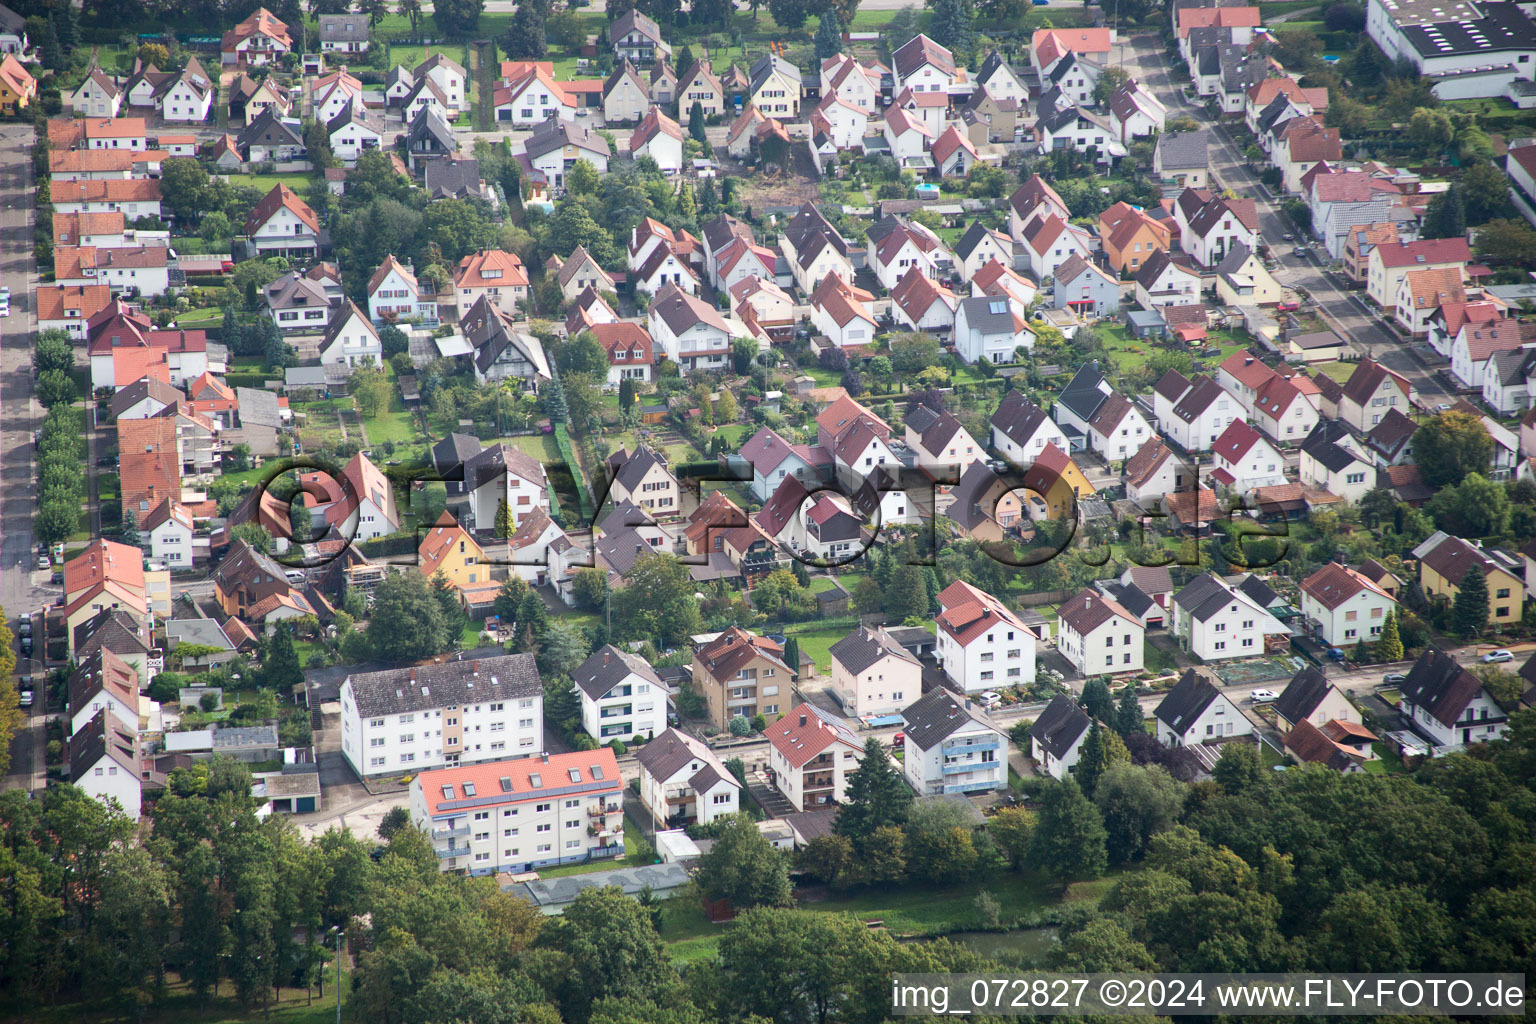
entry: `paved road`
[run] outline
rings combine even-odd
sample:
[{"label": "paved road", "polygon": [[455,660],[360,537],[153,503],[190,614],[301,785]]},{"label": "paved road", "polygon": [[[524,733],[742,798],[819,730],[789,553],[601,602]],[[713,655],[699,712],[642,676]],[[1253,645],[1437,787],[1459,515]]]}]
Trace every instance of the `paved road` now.
[{"label": "paved road", "polygon": [[[11,288],[11,316],[0,320],[0,599],[14,628],[18,615],[47,604],[52,595],[34,585],[32,519],[35,509],[35,497],[32,432],[40,422],[42,409],[32,400],[31,342],[35,326],[33,298],[36,276],[32,250],[33,218],[31,151],[33,132],[29,126],[8,125],[0,129],[0,282]],[[44,768],[43,711],[40,692],[25,729],[20,730],[12,744],[11,765],[14,772],[31,771],[30,785],[41,786]],[[30,675],[28,662],[18,654],[18,675]],[[41,682],[41,668],[34,669]]]},{"label": "paved road", "polygon": [[[1284,287],[1306,289],[1326,321],[1361,354],[1375,358],[1408,378],[1423,397],[1449,394],[1434,372],[1444,361],[1428,362],[1393,332],[1384,327],[1367,308],[1360,292],[1346,291],[1327,273],[1317,257],[1328,258],[1320,248],[1313,248],[1314,255],[1303,260],[1291,255],[1292,245],[1281,238],[1295,228],[1281,216],[1279,198],[1270,194],[1222,130],[1212,132],[1211,169],[1217,185],[1256,199],[1263,237],[1281,260],[1275,276]],[[1174,80],[1159,37],[1144,34],[1122,42],[1121,61],[1134,77],[1162,100],[1173,115],[1188,115],[1210,125],[1204,109],[1188,103],[1180,87],[1186,83]]]}]

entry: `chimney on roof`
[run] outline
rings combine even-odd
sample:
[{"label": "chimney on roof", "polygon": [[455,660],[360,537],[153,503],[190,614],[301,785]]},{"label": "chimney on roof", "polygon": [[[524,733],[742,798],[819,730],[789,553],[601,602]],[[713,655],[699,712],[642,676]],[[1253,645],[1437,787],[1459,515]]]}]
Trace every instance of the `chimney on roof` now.
[{"label": "chimney on roof", "polygon": [[476,660],[472,660],[472,674],[478,677],[478,659],[474,659]]},{"label": "chimney on roof", "polygon": [[610,652],[605,648],[603,656],[603,665],[606,666],[610,663]]},{"label": "chimney on roof", "polygon": [[412,683],[415,683],[416,673],[414,668],[409,670],[409,678]]},{"label": "chimney on roof", "polygon": [[549,760],[549,756],[547,751],[541,751],[540,757],[541,759],[541,763],[547,764]]}]

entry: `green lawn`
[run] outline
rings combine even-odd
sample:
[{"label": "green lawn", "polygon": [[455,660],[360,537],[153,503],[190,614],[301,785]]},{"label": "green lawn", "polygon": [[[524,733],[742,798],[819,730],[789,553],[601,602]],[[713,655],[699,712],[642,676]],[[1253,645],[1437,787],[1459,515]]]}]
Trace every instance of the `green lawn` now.
[{"label": "green lawn", "polygon": [[293,173],[289,174],[251,174],[233,175],[230,179],[232,184],[247,185],[265,194],[271,191],[274,186],[280,183],[286,183],[290,189],[302,196],[306,191],[318,178],[313,174]]},{"label": "green lawn", "polygon": [[211,307],[189,311],[177,316],[177,325],[184,328],[205,327],[222,324],[223,312],[219,307]]},{"label": "green lawn", "polygon": [[[245,1011],[233,996],[231,985],[221,986],[221,995],[210,999],[206,1009],[200,1004],[188,986],[173,976],[167,980],[166,994],[158,1004],[135,1016],[120,1015],[120,1004],[93,1004],[86,1006],[72,1002],[30,1008],[25,1016],[13,1018],[35,1024],[72,1024],[83,1019],[103,1021],[135,1021],[139,1024],[178,1024],[194,1020],[202,1024],[244,1024],[255,1021],[274,1024],[330,1024],[337,1016],[336,970],[333,961],[327,969],[323,996],[316,994],[312,1001],[303,989],[282,988],[278,1001],[265,1014],[261,1009]],[[343,1006],[348,1004],[352,972],[343,969],[341,989]]]},{"label": "green lawn", "polygon": [[631,817],[626,814],[623,834],[624,838],[625,854],[623,858],[613,858],[563,866],[551,869],[540,869],[538,873],[541,879],[554,878],[617,869],[628,866],[639,866],[640,862],[636,859],[639,853],[639,843],[642,833]]},{"label": "green lawn", "polygon": [[812,658],[819,672],[831,672],[830,647],[848,635],[852,627],[838,626],[834,627],[786,628],[785,635],[796,637],[802,654]]},{"label": "green lawn", "polygon": [[410,444],[419,440],[413,416],[408,412],[402,409],[383,412],[373,418],[363,420],[370,445],[377,445],[391,440],[397,444]]},{"label": "green lawn", "polygon": [[1404,771],[1404,766],[1399,755],[1383,742],[1372,743],[1372,750],[1376,754],[1376,758],[1365,763],[1366,770],[1382,773],[1398,774]]},{"label": "green lawn", "polygon": [[1340,384],[1346,383],[1354,372],[1357,364],[1342,362],[1329,362],[1316,365],[1313,369],[1328,376]]}]

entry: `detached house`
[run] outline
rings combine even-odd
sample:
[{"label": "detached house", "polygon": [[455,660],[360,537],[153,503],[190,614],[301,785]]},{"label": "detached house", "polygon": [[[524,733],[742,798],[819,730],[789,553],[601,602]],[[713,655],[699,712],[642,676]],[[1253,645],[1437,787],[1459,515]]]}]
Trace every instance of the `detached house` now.
[{"label": "detached house", "polygon": [[1035,334],[1029,329],[1022,313],[1010,298],[998,296],[983,296],[960,299],[956,308],[953,341],[957,355],[967,363],[974,363],[984,358],[995,364],[1014,362],[1018,348],[1033,349]]},{"label": "detached house", "polygon": [[974,693],[1002,686],[1026,685],[1035,677],[1036,634],[996,598],[960,579],[939,593],[941,609],[937,617],[938,639],[935,655],[948,680],[960,693]]},{"label": "detached house", "polygon": [[971,707],[945,688],[934,689],[903,710],[904,732],[903,775],[919,796],[944,796],[991,792],[1007,786],[1006,741],[1001,732]]},{"label": "detached house", "polygon": [[420,285],[411,266],[400,263],[392,254],[388,254],[371,276],[367,285],[368,302],[370,319],[376,323],[397,323],[407,321],[419,321],[424,324],[435,325],[438,320],[438,308],[435,297],[423,297]]},{"label": "detached house", "polygon": [[1337,403],[1337,417],[1358,433],[1366,434],[1380,422],[1390,410],[1408,411],[1413,408],[1417,395],[1408,380],[1368,358],[1359,363],[1342,389],[1342,394]]},{"label": "detached house", "polygon": [[770,777],[776,787],[797,810],[805,811],[846,802],[848,776],[856,767],[864,748],[857,737],[840,719],[809,702],[795,707],[768,728],[765,735],[770,745],[769,760]]},{"label": "detached house", "polygon": [[1308,577],[1300,585],[1302,612],[1315,627],[1322,640],[1330,646],[1344,647],[1362,641],[1374,642],[1381,634],[1387,616],[1395,611],[1398,602],[1365,575],[1336,562],[1331,562]]},{"label": "detached house", "polygon": [[1185,465],[1159,437],[1152,437],[1146,441],[1124,466],[1123,473],[1125,481],[1127,497],[1143,507],[1155,506],[1163,496],[1182,491],[1193,476]]},{"label": "detached house", "polygon": [[317,254],[319,243],[319,221],[314,211],[285,184],[279,183],[252,209],[245,222],[245,233],[262,256],[281,255],[312,258]]},{"label": "detached house", "polygon": [[1245,494],[1262,487],[1278,486],[1285,483],[1285,456],[1251,425],[1243,419],[1234,419],[1212,445],[1213,468],[1208,479],[1214,484],[1240,494]]},{"label": "detached house", "polygon": [[367,316],[348,299],[329,323],[319,345],[319,357],[321,365],[338,365],[350,368],[362,365],[382,366],[383,362],[382,344],[377,330]]},{"label": "detached house", "polygon": [[921,663],[884,629],[860,626],[830,648],[833,687],[844,710],[851,716],[868,719],[897,714],[922,692]]},{"label": "detached house", "polygon": [[626,58],[619,62],[604,84],[603,97],[603,118],[606,123],[640,121],[650,107],[650,98],[646,84],[633,64]]},{"label": "detached house", "polygon": [[1488,625],[1495,627],[1516,621],[1521,616],[1526,590],[1521,562],[1496,550],[1487,551],[1464,540],[1438,531],[1412,551],[1419,562],[1420,584],[1427,599],[1453,603],[1468,572],[1476,568],[1485,574],[1489,599]]},{"label": "detached house", "polygon": [[1160,703],[1154,713],[1159,741],[1170,747],[1190,746],[1253,733],[1253,725],[1231,699],[1224,694],[1196,669],[1188,669]]},{"label": "detached house", "polygon": [[908,447],[917,454],[918,465],[941,479],[946,475],[953,475],[957,480],[960,473],[973,462],[985,456],[984,450],[968,432],[955,415],[946,409],[935,410],[925,405],[910,410],[905,419],[905,439]]},{"label": "detached house", "polygon": [[1508,730],[1508,713],[1494,699],[1478,677],[1458,663],[1453,656],[1434,647],[1428,647],[1410,670],[1400,688],[1403,708],[1413,729],[1431,742],[1434,756],[1440,756],[1499,739]]},{"label": "detached house", "polygon": [[1145,626],[1142,619],[1108,596],[1092,588],[1085,588],[1062,605],[1058,612],[1057,649],[1086,677],[1142,672]]},{"label": "detached house", "polygon": [[1206,572],[1181,589],[1173,598],[1173,630],[1183,648],[1205,661],[1262,656],[1269,650],[1272,637],[1276,643],[1288,643],[1289,629],[1258,602],[1214,573]]},{"label": "detached house", "polygon": [[654,450],[644,445],[639,445],[632,454],[623,446],[605,460],[604,469],[610,481],[604,504],[631,503],[653,514],[665,516],[676,514],[679,510],[680,489],[677,480]]},{"label": "detached house", "polygon": [[1305,486],[1328,492],[1351,502],[1357,502],[1374,487],[1377,475],[1370,454],[1338,420],[1320,419],[1302,442],[1298,470],[1300,482]]},{"label": "detached house", "polygon": [[657,291],[648,310],[648,326],[653,342],[665,357],[679,364],[686,373],[696,369],[720,369],[729,359],[733,330],[714,307],[673,284],[665,284]]},{"label": "detached house", "polygon": [[1092,720],[1071,696],[1058,693],[1029,729],[1031,756],[1041,768],[1058,781],[1066,779],[1078,764],[1082,745],[1092,725]]},{"label": "detached house", "polygon": [[520,329],[510,314],[496,307],[489,296],[482,295],[458,322],[463,339],[469,346],[477,380],[505,380],[522,382],[522,387],[533,390],[553,376],[541,342],[535,337]]},{"label": "detached house", "polygon": [[804,89],[799,68],[776,54],[768,54],[754,62],[749,71],[749,100],[755,108],[772,119],[791,120],[798,118]]},{"label": "detached house", "polygon": [[1209,449],[1229,424],[1240,418],[1244,412],[1241,402],[1211,378],[1198,376],[1192,381],[1171,369],[1154,386],[1154,406],[1158,429],[1186,451],[1203,451]]},{"label": "detached house", "polygon": [[1095,319],[1114,315],[1120,307],[1120,287],[1117,281],[1096,264],[1078,254],[1073,254],[1056,269],[1052,283],[1052,308],[1065,309],[1084,319]]},{"label": "detached house", "polygon": [[585,731],[601,744],[617,739],[624,740],[660,738],[667,730],[667,688],[650,665],[639,657],[609,644],[603,646],[577,668],[572,675],[581,699],[582,725]]},{"label": "detached house", "polygon": [[690,824],[708,825],[722,816],[736,813],[740,807],[741,784],[706,744],[679,730],[669,728],[641,747],[636,756],[639,768],[640,800],[649,812],[656,827],[680,827]]},{"label": "detached house", "polygon": [[120,719],[112,710],[104,708],[89,719],[87,723],[70,737],[68,744],[69,780],[87,795],[105,804],[115,805],[135,822],[140,817],[143,767],[137,727],[137,713],[129,720]]},{"label": "detached house", "polygon": [[892,70],[895,93],[910,88],[915,94],[925,92],[946,94],[958,77],[952,52],[924,34],[919,34],[892,53]]},{"label": "detached house", "polygon": [[1176,262],[1166,251],[1155,251],[1145,259],[1135,277],[1135,296],[1142,309],[1150,310],[1170,306],[1192,306],[1201,304],[1202,287],[1200,274],[1189,267]]},{"label": "detached house", "polygon": [[1345,694],[1318,669],[1308,666],[1295,675],[1271,706],[1282,729],[1292,729],[1305,721],[1319,728],[1331,722],[1360,723],[1361,715]]},{"label": "detached house", "polygon": [[613,21],[609,26],[607,32],[608,39],[616,54],[624,60],[632,61],[641,66],[648,66],[658,59],[670,59],[673,50],[662,36],[659,26],[654,20],[632,8]]},{"label": "detached house", "polygon": [[1259,222],[1255,200],[1243,198],[1228,199],[1205,190],[1186,188],[1174,203],[1174,215],[1179,227],[1180,248],[1202,266],[1215,267],[1239,244],[1250,250],[1254,249],[1258,240]]},{"label": "detached house", "polygon": [[516,254],[497,249],[478,251],[465,256],[459,262],[454,271],[454,285],[457,307],[462,316],[482,298],[498,310],[513,314],[519,312],[519,305],[528,301],[529,278],[521,259]]},{"label": "detached house", "polygon": [[1010,390],[990,419],[992,445],[1004,459],[1016,466],[1032,464],[1049,443],[1064,451],[1070,445],[1065,434],[1046,414],[1021,392]]},{"label": "detached house", "polygon": [[710,720],[719,728],[728,728],[731,719],[736,717],[775,716],[789,706],[794,670],[784,662],[782,646],[767,638],[746,632],[738,627],[732,627],[694,651],[692,665],[693,687],[705,698]]},{"label": "detached house", "polygon": [[464,492],[469,495],[467,527],[487,534],[494,526],[499,510],[504,503],[508,509],[515,528],[542,512],[547,517],[549,506],[547,474],[542,463],[518,449],[501,442],[484,448],[463,463]]},{"label": "detached house", "polygon": [[276,18],[264,6],[224,34],[221,40],[221,62],[226,65],[246,66],[267,64],[292,51],[293,44],[287,25]]},{"label": "detached house", "polygon": [[665,174],[674,174],[680,171],[683,165],[684,134],[680,125],[662,112],[659,107],[652,107],[630,138],[629,151],[633,157],[650,156]]}]

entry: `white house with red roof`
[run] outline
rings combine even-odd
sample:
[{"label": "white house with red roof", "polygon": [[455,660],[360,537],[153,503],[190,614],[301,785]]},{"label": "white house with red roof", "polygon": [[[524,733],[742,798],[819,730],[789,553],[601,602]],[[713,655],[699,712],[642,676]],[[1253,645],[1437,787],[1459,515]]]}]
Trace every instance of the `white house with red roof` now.
[{"label": "white house with red roof", "polygon": [[895,92],[909,88],[916,93],[931,92],[946,94],[957,81],[957,70],[952,52],[924,34],[919,34],[892,53],[892,68]]},{"label": "white house with red roof", "polygon": [[631,136],[629,144],[629,152],[633,157],[650,156],[665,174],[673,174],[681,171],[683,165],[684,133],[680,125],[661,111],[659,107],[653,106]]},{"label": "white house with red roof", "polygon": [[950,289],[929,277],[920,266],[911,266],[890,291],[892,316],[895,322],[909,329],[947,334],[953,329],[958,299]]},{"label": "white house with red roof", "polygon": [[485,249],[463,256],[454,270],[454,283],[457,308],[461,318],[479,298],[485,297],[491,305],[507,313],[517,313],[519,304],[528,300],[529,277],[520,257],[515,254],[498,249]]},{"label": "white house with red roof", "polygon": [[292,51],[293,43],[287,26],[263,6],[223,35],[221,41],[221,63],[228,65],[262,65]]},{"label": "white house with red roof", "polygon": [[636,290],[654,295],[665,287],[674,287],[693,295],[698,295],[701,286],[697,274],[682,254],[668,247],[658,246],[651,249],[649,257],[631,272],[630,279]]},{"label": "white house with red roof", "polygon": [[1507,317],[1482,324],[1465,324],[1451,345],[1451,372],[1466,388],[1482,390],[1495,358],[1499,353],[1517,350],[1536,341],[1525,326],[1515,319]]},{"label": "white house with red roof", "polygon": [[835,92],[826,95],[813,111],[810,118],[813,130],[823,131],[837,150],[849,149],[861,145],[869,126],[870,113],[867,109],[849,102]]},{"label": "white house with red roof", "polygon": [[715,261],[716,270],[714,283],[717,290],[733,291],[736,285],[750,278],[756,278],[768,281],[773,281],[777,257],[774,251],[747,238],[735,237],[720,250]]},{"label": "white house with red roof", "polygon": [[1275,441],[1281,443],[1297,443],[1308,434],[1317,421],[1318,411],[1305,397],[1289,376],[1283,375],[1246,351],[1232,353],[1217,369],[1217,381],[1238,399],[1249,414],[1253,423]]},{"label": "white house with red roof", "polygon": [[1057,268],[1075,254],[1087,260],[1092,258],[1092,242],[1086,231],[1069,223],[1047,207],[1041,207],[1023,225],[1020,238],[1024,245],[1031,272],[1038,281],[1054,276]]},{"label": "white house with red roof", "polygon": [[554,113],[564,120],[574,120],[577,110],[576,98],[570,94],[542,67],[535,64],[505,85],[495,89],[493,99],[496,119],[498,123],[529,127],[541,124]]},{"label": "white house with red roof", "polygon": [[921,120],[902,108],[893,104],[886,112],[883,134],[890,148],[891,154],[902,168],[927,168],[933,165],[929,154],[934,142],[934,135]]},{"label": "white house with red roof", "polygon": [[169,498],[164,498],[139,525],[140,534],[149,538],[150,557],[170,568],[190,568],[194,564],[193,537],[195,527],[193,515],[186,506]]},{"label": "white house with red roof", "polygon": [[1260,487],[1278,486],[1285,483],[1285,456],[1256,429],[1244,420],[1238,419],[1229,424],[1212,446],[1213,468],[1209,474],[1210,481],[1219,488],[1226,488],[1241,495]]},{"label": "white house with red roof", "polygon": [[797,322],[794,311],[795,304],[790,295],[771,278],[749,277],[734,284],[730,290],[736,316],[745,324],[758,329],[772,340],[782,340],[792,333]]},{"label": "white house with red roof", "polygon": [[1058,609],[1057,649],[1086,677],[1142,672],[1145,629],[1142,619],[1105,594],[1093,588],[1084,588]]},{"label": "white house with red roof", "polygon": [[1113,33],[1109,28],[1051,28],[1035,30],[1031,38],[1031,62],[1037,73],[1043,77],[1049,73],[1060,59],[1070,52],[1088,57],[1102,64],[1107,63],[1112,51]]},{"label": "white house with red roof", "polygon": [[354,105],[361,108],[363,104],[363,90],[361,81],[343,68],[316,78],[311,89],[314,118],[322,123],[328,123]]},{"label": "white house with red roof", "polygon": [[980,267],[970,279],[971,295],[1007,296],[1026,308],[1032,304],[1039,290],[1035,282],[1013,270],[1011,266],[995,258]]},{"label": "white house with red roof", "polygon": [[1016,685],[1027,685],[1035,678],[1036,634],[998,599],[962,580],[956,580],[938,594],[941,609],[936,618],[938,630],[935,656],[950,684],[961,693],[972,693]]},{"label": "white house with red roof", "polygon": [[1300,583],[1301,609],[1305,617],[1313,623],[1324,641],[1331,646],[1352,645],[1362,640],[1374,643],[1383,631],[1387,616],[1395,612],[1397,605],[1395,599],[1365,575],[1337,562],[1330,562]]},{"label": "white house with red roof", "polygon": [[1487,325],[1506,316],[1504,304],[1487,298],[1463,303],[1444,303],[1430,319],[1426,338],[1430,345],[1442,356],[1450,359],[1452,343],[1468,324]]},{"label": "white house with red roof", "polygon": [[974,144],[954,125],[950,125],[941,132],[933,143],[931,151],[935,172],[941,177],[965,177],[981,158]]},{"label": "white house with red roof", "polygon": [[315,528],[322,531],[335,528],[343,538],[360,541],[387,535],[400,529],[399,517],[392,485],[380,469],[365,456],[358,452],[343,468],[344,485],[322,472],[300,474],[306,486],[305,503],[310,509]]},{"label": "white house with red roof", "polygon": [[608,356],[609,368],[607,379],[610,386],[618,387],[625,378],[647,383],[651,380],[652,368],[655,361],[652,339],[642,324],[629,321],[595,325],[589,329]]},{"label": "white house with red roof", "polygon": [[839,348],[862,347],[873,343],[876,331],[876,322],[869,308],[874,297],[868,292],[847,283],[835,273],[824,278],[810,298],[812,323],[821,334]]},{"label": "white house with red roof", "polygon": [[281,255],[313,257],[318,250],[319,238],[319,223],[315,212],[285,184],[279,182],[254,207],[245,222],[245,233],[262,256]]},{"label": "white house with red roof", "polygon": [[150,374],[178,386],[203,374],[208,370],[206,333],[201,330],[188,331],[179,329],[155,330],[149,318],[115,297],[88,321],[85,334],[91,369],[92,388],[121,388]]},{"label": "white house with red roof", "polygon": [[367,285],[369,316],[375,323],[396,323],[404,321],[419,321],[425,324],[437,324],[438,312],[435,296],[424,300],[412,266],[400,262],[389,253],[371,276]]},{"label": "white house with red roof", "polygon": [[1124,466],[1127,498],[1144,507],[1154,505],[1165,495],[1183,490],[1193,479],[1193,475],[1161,438],[1154,436],[1146,441]]},{"label": "white house with red roof", "polygon": [[798,811],[812,810],[847,801],[847,778],[857,765],[864,748],[856,734],[839,718],[809,702],[792,708],[769,727],[765,734],[770,744],[769,771],[774,785]]},{"label": "white house with red roof", "polygon": [[936,276],[935,257],[938,251],[936,238],[931,238],[917,228],[904,222],[896,222],[871,248],[870,260],[880,285],[891,291],[911,268],[916,268],[926,275],[932,277]]},{"label": "white house with red roof", "polygon": [[1402,280],[1409,272],[1449,269],[1460,271],[1471,261],[1471,250],[1466,238],[1453,238],[1387,242],[1374,246],[1368,258],[1366,295],[1382,309],[1394,309]]}]

